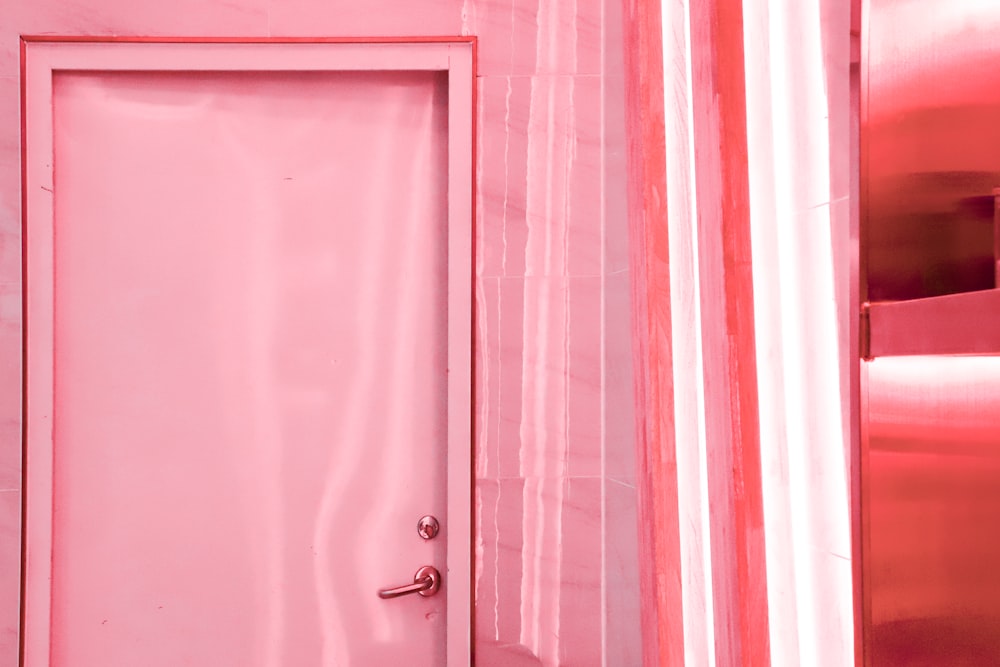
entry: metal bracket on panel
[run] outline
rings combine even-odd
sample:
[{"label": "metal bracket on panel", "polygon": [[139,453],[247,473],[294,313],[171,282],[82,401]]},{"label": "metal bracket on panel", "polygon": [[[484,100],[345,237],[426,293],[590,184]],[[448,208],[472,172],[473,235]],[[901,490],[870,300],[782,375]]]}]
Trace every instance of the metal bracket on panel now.
[{"label": "metal bracket on panel", "polygon": [[860,356],[863,360],[868,361],[872,360],[871,349],[870,304],[866,301],[861,308],[859,323],[859,342]]}]

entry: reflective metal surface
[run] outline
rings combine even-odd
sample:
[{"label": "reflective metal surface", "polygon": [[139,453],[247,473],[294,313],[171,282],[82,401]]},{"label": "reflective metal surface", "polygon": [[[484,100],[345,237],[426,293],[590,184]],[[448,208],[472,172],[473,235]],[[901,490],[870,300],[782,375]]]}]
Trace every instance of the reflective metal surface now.
[{"label": "reflective metal surface", "polygon": [[996,65],[1000,50],[1000,4],[975,0],[868,0],[867,49],[867,102],[862,108],[863,136],[867,149],[862,171],[868,207],[862,211],[863,238],[862,263],[867,262],[869,300],[905,299],[994,287],[993,189],[1000,185],[1000,68]]},{"label": "reflective metal surface", "polygon": [[441,576],[437,569],[431,566],[423,566],[415,572],[413,583],[407,585],[385,589],[378,590],[378,596],[383,599],[390,599],[412,594],[416,593],[424,597],[430,597],[436,594],[440,588],[441,584]]},{"label": "reflective metal surface", "polygon": [[434,516],[428,515],[424,516],[418,521],[417,528],[418,535],[422,538],[426,540],[432,539],[438,535],[440,529],[440,525],[438,521]]},{"label": "reflective metal surface", "polygon": [[863,306],[862,316],[867,328],[863,334],[866,338],[862,356],[867,359],[883,356],[957,354],[1000,354],[1000,290],[991,289],[901,301],[877,302]]},{"label": "reflective metal surface", "polygon": [[862,363],[861,404],[865,628],[867,655],[871,665],[1000,665],[1000,489],[1000,356],[1000,322],[997,318],[995,208],[994,193],[1000,178],[1000,3],[972,0],[867,0],[862,111],[861,220],[862,299],[871,300],[871,361]]},{"label": "reflective metal surface", "polygon": [[871,623],[869,639],[873,666],[1000,665],[1000,501],[1000,357],[916,356],[878,359],[865,363],[866,439],[868,451]]}]

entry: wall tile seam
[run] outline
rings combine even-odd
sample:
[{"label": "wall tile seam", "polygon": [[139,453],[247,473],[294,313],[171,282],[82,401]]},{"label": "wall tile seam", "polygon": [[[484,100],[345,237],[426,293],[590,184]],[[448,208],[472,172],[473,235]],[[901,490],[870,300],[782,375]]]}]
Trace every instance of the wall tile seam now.
[{"label": "wall tile seam", "polygon": [[484,280],[519,281],[533,280],[580,279],[597,279],[615,276],[627,271],[627,269],[623,269],[610,272],[601,273],[581,272],[549,273],[511,274],[506,275],[487,273],[481,274],[477,279]]},{"label": "wall tile seam", "polygon": [[477,79],[521,79],[544,78],[580,78],[599,79],[613,77],[604,73],[583,73],[561,72],[544,72],[542,73],[495,73],[481,74],[477,75]]},{"label": "wall tile seam", "polygon": [[[602,480],[615,481],[628,487],[629,481],[610,476],[597,474],[588,475],[584,474],[570,474],[568,475],[543,475],[539,476],[535,475],[524,476],[512,475],[490,475],[478,476],[474,479],[478,482],[526,481],[527,481],[584,480]],[[636,480],[629,480],[633,482]]]}]

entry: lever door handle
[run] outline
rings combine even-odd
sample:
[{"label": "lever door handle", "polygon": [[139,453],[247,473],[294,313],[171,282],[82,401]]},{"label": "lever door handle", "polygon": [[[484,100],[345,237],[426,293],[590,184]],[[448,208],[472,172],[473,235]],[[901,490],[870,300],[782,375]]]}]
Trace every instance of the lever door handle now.
[{"label": "lever door handle", "polygon": [[378,591],[378,596],[383,599],[389,599],[411,594],[416,593],[424,597],[429,597],[435,595],[440,588],[441,582],[441,576],[438,570],[431,566],[424,566],[417,570],[412,584],[386,589],[382,589]]}]

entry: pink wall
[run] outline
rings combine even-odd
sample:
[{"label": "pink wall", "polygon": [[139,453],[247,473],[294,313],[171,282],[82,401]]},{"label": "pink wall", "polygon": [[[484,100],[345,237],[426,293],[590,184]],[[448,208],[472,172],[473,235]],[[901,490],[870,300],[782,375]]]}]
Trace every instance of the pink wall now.
[{"label": "pink wall", "polygon": [[479,126],[476,362],[477,432],[476,650],[478,664],[512,664],[510,655],[527,652],[550,665],[640,664],[636,498],[628,234],[627,227],[621,8],[618,0],[447,0],[346,2],[342,0],[180,0],[170,3],[141,0],[0,0],[0,225],[0,665],[16,664],[18,630],[20,466],[20,275],[19,34],[225,36],[479,35]]}]

